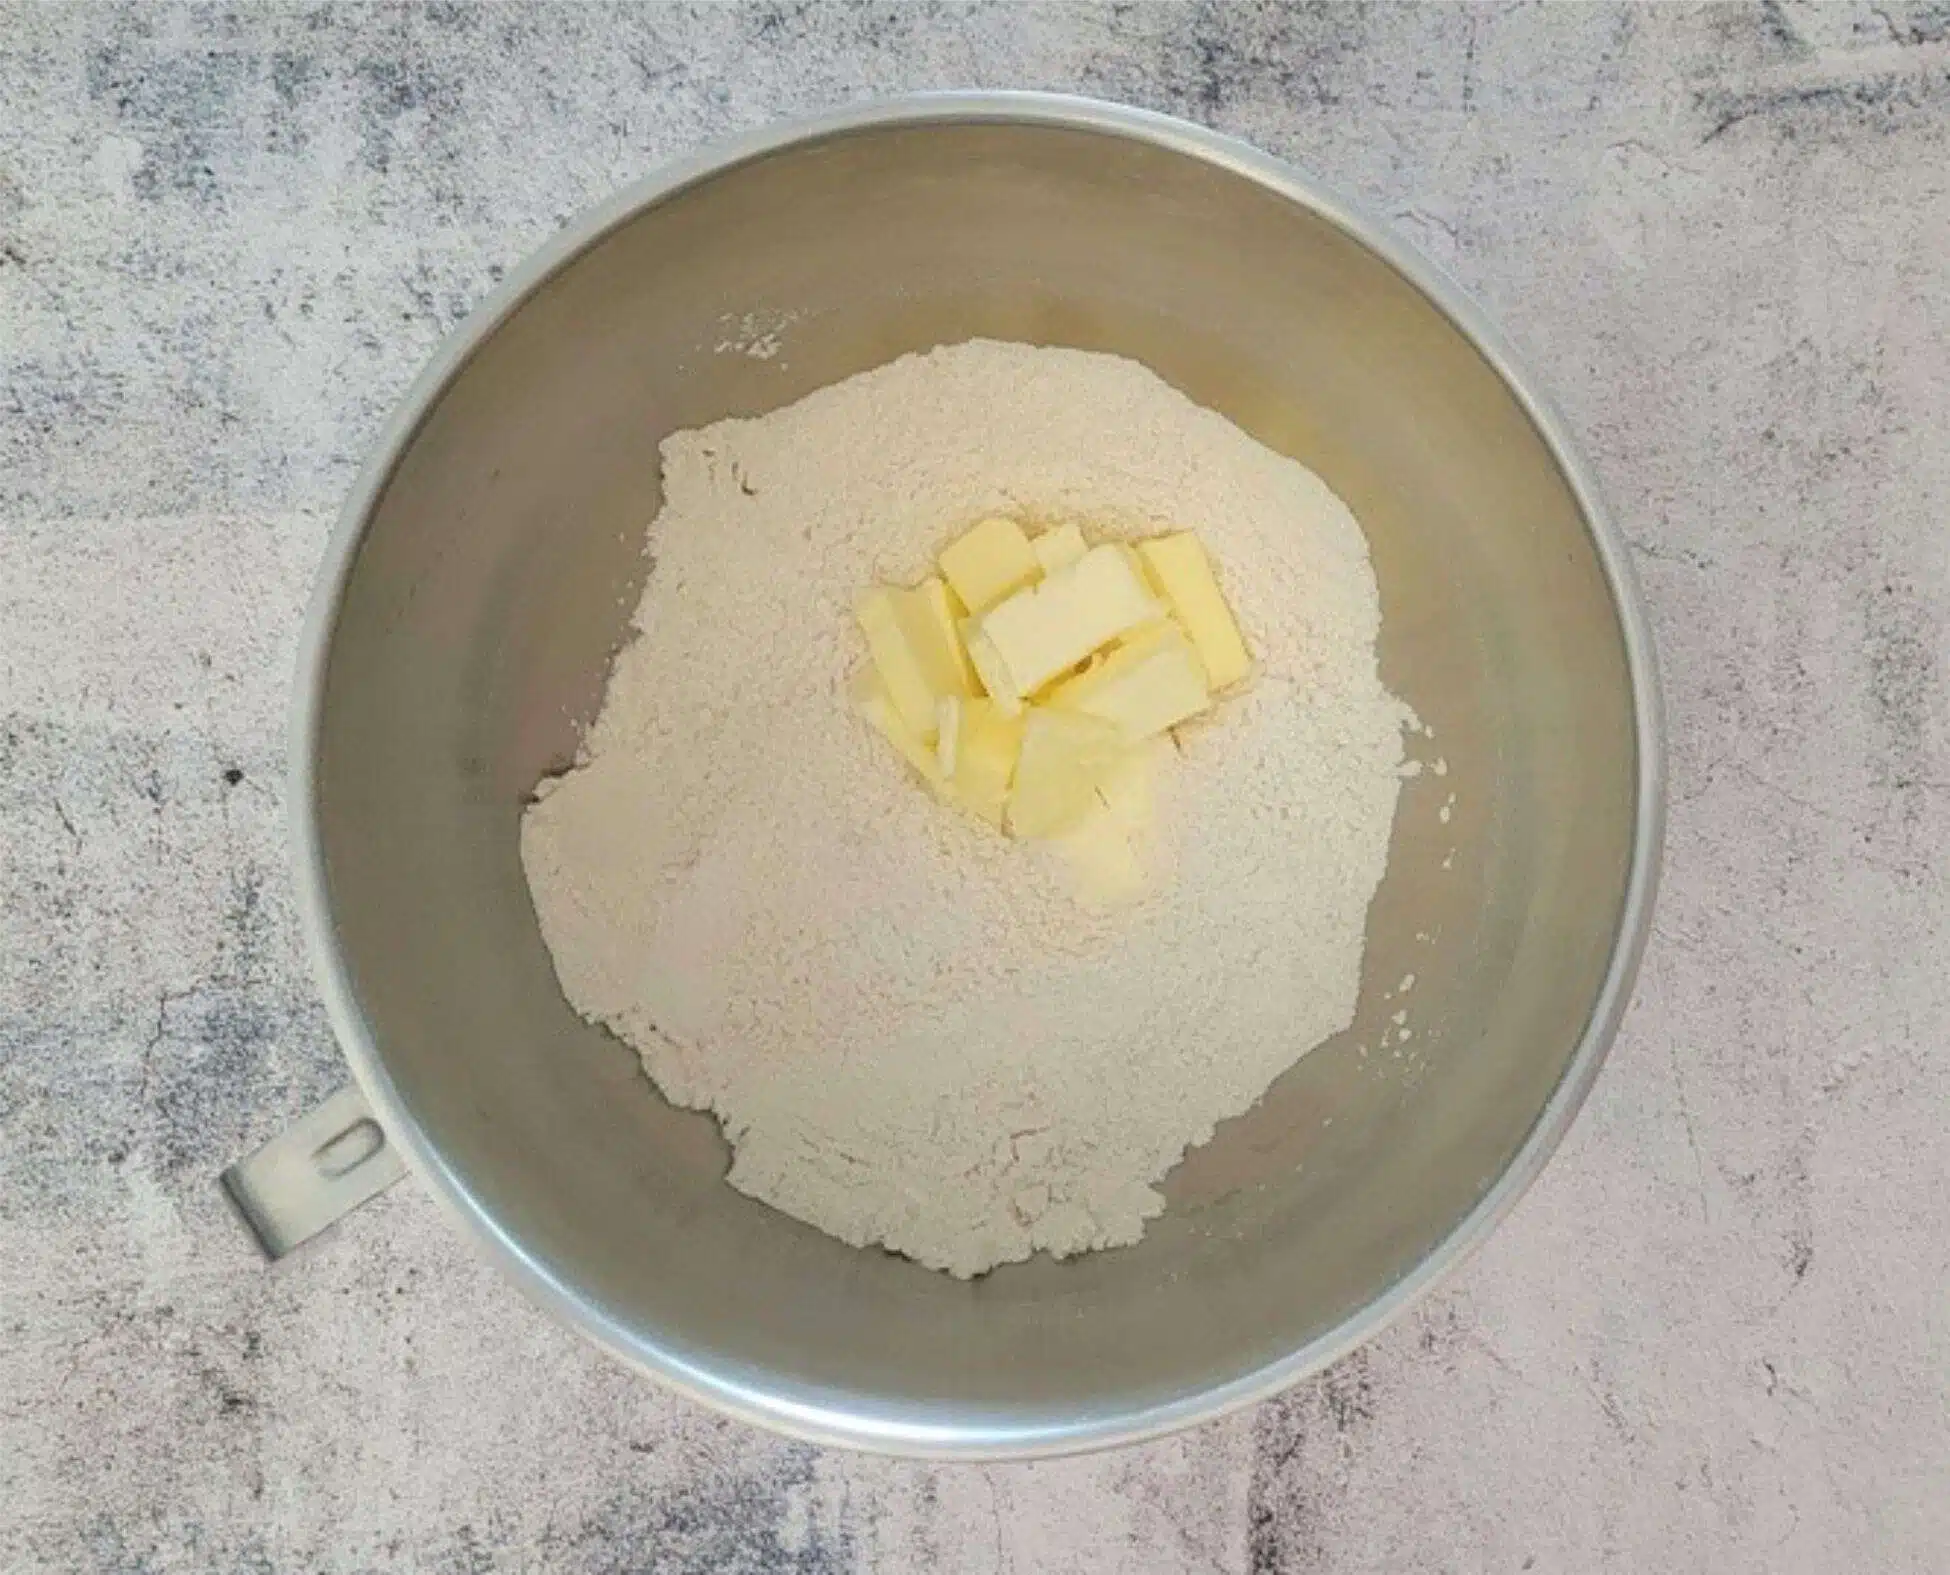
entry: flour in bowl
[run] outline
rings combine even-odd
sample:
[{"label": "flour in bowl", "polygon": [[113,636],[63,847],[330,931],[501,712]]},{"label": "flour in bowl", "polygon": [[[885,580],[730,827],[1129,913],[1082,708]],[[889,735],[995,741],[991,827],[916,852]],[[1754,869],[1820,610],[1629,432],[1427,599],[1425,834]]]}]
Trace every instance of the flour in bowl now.
[{"label": "flour in bowl", "polygon": [[[1410,712],[1382,686],[1374,657],[1380,606],[1364,537],[1347,507],[1316,477],[1122,357],[979,340],[893,361],[763,417],[674,434],[662,444],[665,503],[648,531],[655,566],[577,766],[541,787],[522,824],[522,854],[545,940],[570,1003],[632,1045],[667,1098],[716,1113],[734,1150],[730,1184],[851,1244],[878,1244],[965,1277],[1043,1249],[1060,1256],[1135,1241],[1163,1205],[1155,1183],[1220,1121],[1247,1110],[1298,1057],[1353,1020],[1368,906],[1386,866]],[[1060,861],[939,806],[888,766],[884,743],[848,708],[848,681],[863,659],[851,603],[861,584],[914,582],[954,534],[995,513],[1133,538],[1189,528],[1211,549],[1257,665],[1250,688],[1183,738],[1145,852],[1153,873],[1138,901],[1106,913],[1081,905]]]}]

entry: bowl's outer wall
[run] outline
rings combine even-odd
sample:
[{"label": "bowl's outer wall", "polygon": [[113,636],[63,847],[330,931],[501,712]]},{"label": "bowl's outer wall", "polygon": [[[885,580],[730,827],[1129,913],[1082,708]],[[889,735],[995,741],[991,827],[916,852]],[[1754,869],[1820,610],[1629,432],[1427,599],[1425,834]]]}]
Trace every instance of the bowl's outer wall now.
[{"label": "bowl's outer wall", "polygon": [[[434,1184],[546,1300],[640,1366],[737,1412],[826,1439],[935,1452],[1023,1453],[1113,1441],[1185,1422],[1294,1376],[1367,1332],[1503,1201],[1512,1173],[1541,1163],[1603,1054],[1648,898],[1645,722],[1653,703],[1621,570],[1524,402],[1452,318],[1340,224],[1246,174],[1103,115],[970,119],[945,111],[835,129],[769,149],[650,204],[555,270],[468,354],[384,471],[320,616],[301,809],[335,1014],[361,1076]],[[1406,785],[1388,875],[1372,909],[1360,1017],[1173,1173],[1170,1209],[1137,1247],[958,1282],[888,1255],[849,1248],[728,1189],[715,1126],[656,1097],[630,1054],[568,1009],[538,932],[518,858],[517,817],[538,779],[568,764],[643,581],[642,530],[659,503],[657,441],[671,430],[764,411],[899,354],[980,334],[1127,354],[1325,477],[1364,522],[1384,599],[1383,675],[1431,726],[1447,771]],[[1413,1040],[1392,1043],[1388,992],[1412,972]],[[782,320],[770,359],[736,347]]]}]

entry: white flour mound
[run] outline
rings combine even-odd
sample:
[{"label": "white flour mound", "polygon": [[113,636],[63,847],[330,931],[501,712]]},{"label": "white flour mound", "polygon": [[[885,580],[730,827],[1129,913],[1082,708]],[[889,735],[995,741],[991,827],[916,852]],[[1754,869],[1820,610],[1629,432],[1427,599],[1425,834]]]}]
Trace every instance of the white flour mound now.
[{"label": "white flour mound", "polygon": [[[1267,449],[1130,360],[1106,355],[978,340],[891,362],[764,417],[673,434],[662,444],[665,502],[648,533],[655,566],[578,767],[543,788],[523,821],[522,854],[543,931],[569,1001],[630,1043],[670,1100],[715,1111],[735,1152],[731,1185],[852,1244],[878,1244],[965,1277],[1043,1249],[1059,1256],[1134,1241],[1163,1206],[1154,1182],[1305,1052],[1353,1020],[1367,909],[1387,860],[1408,713],[1376,672],[1377,591],[1363,535],[1346,506],[1308,469]],[[850,609],[865,586],[916,581],[959,530],[994,512],[1132,536],[1192,528],[1211,552],[1259,667],[1252,687],[1185,734],[1181,757],[1166,761],[1148,896],[1114,913],[1084,911],[1056,860],[934,802],[846,702],[847,679],[866,658]]]}]

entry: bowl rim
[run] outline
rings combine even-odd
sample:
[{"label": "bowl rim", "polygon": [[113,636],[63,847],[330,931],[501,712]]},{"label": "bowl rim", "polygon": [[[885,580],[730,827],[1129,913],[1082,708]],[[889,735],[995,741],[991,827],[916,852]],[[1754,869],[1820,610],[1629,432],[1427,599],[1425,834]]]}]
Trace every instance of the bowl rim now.
[{"label": "bowl rim", "polygon": [[[806,1441],[918,1458],[992,1460],[1054,1456],[1141,1442],[1224,1416],[1282,1391],[1374,1338],[1461,1266],[1512,1209],[1556,1150],[1591,1089],[1625,1012],[1651,925],[1663,842],[1666,778],[1663,714],[1654,641],[1623,537],[1566,425],[1500,330],[1453,279],[1355,203],[1273,156],[1232,137],[1161,113],[1062,93],[982,91],[923,93],[865,102],[744,132],[675,159],[581,213],[509,273],[443,342],[396,407],[339,511],[307,609],[296,676],[289,776],[292,847],[300,922],[330,1023],[353,1072],[384,1127],[441,1205],[531,1299],[632,1368],[717,1411]],[[1572,490],[1594,546],[1622,634],[1635,728],[1636,804],[1628,878],[1605,974],[1566,1070],[1503,1171],[1456,1226],[1403,1275],[1328,1331],[1245,1374],[1157,1402],[1101,1405],[1069,1419],[1020,1420],[987,1413],[959,1420],[918,1404],[861,1406],[798,1397],[787,1374],[774,1384],[666,1349],[631,1329],[554,1272],[493,1217],[422,1129],[389,1074],[355,990],[333,921],[317,805],[317,757],[332,644],[349,577],[373,515],[400,461],[444,391],[497,329],[554,274],[646,209],[740,165],[803,145],[874,128],[1007,123],[1092,132],[1134,140],[1220,168],[1321,216],[1396,270],[1478,350],[1519,402]]]}]

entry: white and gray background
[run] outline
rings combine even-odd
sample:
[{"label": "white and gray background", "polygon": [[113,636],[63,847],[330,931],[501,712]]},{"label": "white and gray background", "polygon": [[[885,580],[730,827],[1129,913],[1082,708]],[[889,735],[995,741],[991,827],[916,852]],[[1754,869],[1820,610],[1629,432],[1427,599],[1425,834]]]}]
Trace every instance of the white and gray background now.
[{"label": "white and gray background", "polygon": [[[1244,4],[260,7],[0,3],[0,1571],[1125,1572],[1940,1572],[1950,1566],[1950,6],[1940,3],[1347,7]],[[1416,1313],[1330,1375],[1252,1413],[1167,1443],[1067,1463],[953,1470],[857,1458],[773,1440],[661,1395],[531,1311],[407,1185],[274,1270],[257,1260],[213,1176],[345,1076],[300,953],[282,839],[284,707],[301,608],[335,508],[382,419],[431,349],[503,271],[586,204],[715,135],[872,94],[966,84],[1073,89],[1167,110],[1249,138],[1364,198],[1480,295],[1544,372],[1592,454],[1632,543],[1663,650],[1675,762],[1668,878],[1635,1009],[1591,1103],[1559,1158],[1494,1242]]]}]

